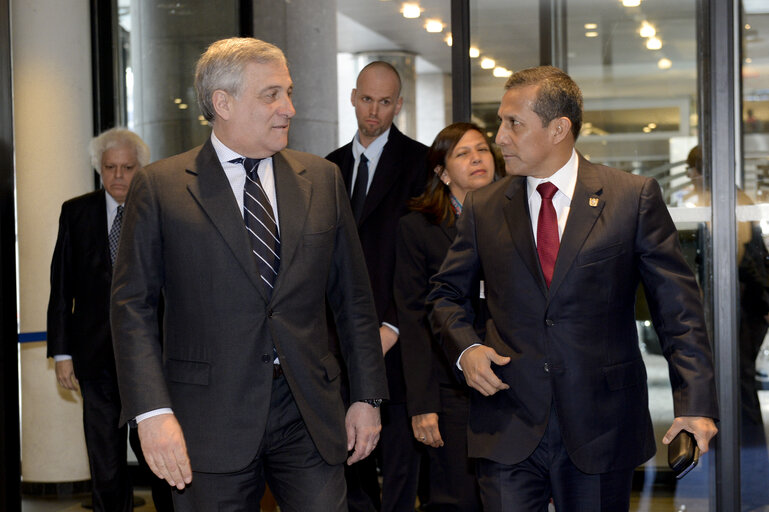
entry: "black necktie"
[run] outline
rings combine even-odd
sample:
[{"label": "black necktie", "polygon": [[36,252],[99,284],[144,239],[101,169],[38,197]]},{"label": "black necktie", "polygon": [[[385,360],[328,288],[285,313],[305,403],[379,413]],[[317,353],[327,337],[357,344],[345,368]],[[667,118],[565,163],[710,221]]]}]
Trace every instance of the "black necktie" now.
[{"label": "black necktie", "polygon": [[356,177],[351,197],[351,202],[353,214],[357,222],[360,219],[365,201],[368,181],[368,158],[363,154],[361,154]]},{"label": "black necktie", "polygon": [[261,184],[257,171],[260,159],[243,158],[242,162],[246,171],[246,179],[244,189],[244,219],[251,243],[252,251],[256,257],[260,276],[266,286],[269,298],[272,291],[280,266],[280,242],[278,230],[272,206]]},{"label": "black necktie", "polygon": [[120,234],[121,231],[124,206],[119,204],[117,208],[117,213],[113,221],[112,225],[108,234],[108,238],[111,262],[114,265],[117,253]]}]

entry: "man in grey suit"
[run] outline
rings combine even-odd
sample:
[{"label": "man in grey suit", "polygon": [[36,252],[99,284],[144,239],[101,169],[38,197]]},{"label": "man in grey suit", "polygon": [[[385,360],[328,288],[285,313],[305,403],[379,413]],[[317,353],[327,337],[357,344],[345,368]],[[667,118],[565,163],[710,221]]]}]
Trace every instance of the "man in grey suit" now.
[{"label": "man in grey suit", "polygon": [[[136,175],[132,184],[113,284],[112,325],[123,411],[122,422],[136,419],[144,453],[153,471],[181,491],[173,497],[177,510],[257,510],[266,480],[283,510],[346,510],[343,462],[353,463],[367,456],[376,445],[380,433],[379,403],[387,394],[377,321],[364,261],[343,182],[337,167],[315,156],[285,149],[290,121],[295,113],[290,97],[293,87],[283,52],[271,44],[251,38],[235,38],[214,42],[198,61],[195,84],[202,113],[213,126],[211,137],[200,147],[153,164]],[[339,387],[340,366],[328,348],[325,306],[327,300],[333,312],[350,381],[351,405],[345,413]],[[156,319],[159,294],[165,298],[162,356]]]}]

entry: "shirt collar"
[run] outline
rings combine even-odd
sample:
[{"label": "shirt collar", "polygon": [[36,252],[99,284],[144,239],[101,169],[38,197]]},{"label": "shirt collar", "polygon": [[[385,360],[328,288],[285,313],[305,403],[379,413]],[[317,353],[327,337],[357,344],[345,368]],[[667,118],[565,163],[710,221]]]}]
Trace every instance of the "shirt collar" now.
[{"label": "shirt collar", "polygon": [[360,142],[359,138],[359,134],[357,131],[353,141],[353,154],[356,160],[360,157],[361,154],[365,154],[369,161],[375,160],[377,161],[382,152],[385,145],[387,143],[391,127],[390,127],[373,141],[369,145],[368,147],[364,147]]},{"label": "shirt collar", "polygon": [[558,191],[566,195],[570,202],[573,196],[577,180],[579,160],[575,149],[572,149],[572,153],[570,158],[565,165],[549,177],[543,179],[532,177],[527,177],[528,191],[529,198],[535,192],[538,185],[544,182],[552,182],[558,189]]},{"label": "shirt collar", "polygon": [[105,188],[105,195],[107,211],[111,212],[115,211],[120,204],[108,193]]}]

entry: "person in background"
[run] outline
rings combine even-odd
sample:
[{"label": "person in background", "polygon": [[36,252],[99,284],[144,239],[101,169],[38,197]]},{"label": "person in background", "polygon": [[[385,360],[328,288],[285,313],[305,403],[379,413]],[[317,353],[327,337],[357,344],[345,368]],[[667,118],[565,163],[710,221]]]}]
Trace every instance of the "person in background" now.
[{"label": "person in background", "polygon": [[[424,509],[430,511],[472,512],[481,510],[480,496],[473,461],[467,457],[467,428],[469,405],[469,390],[458,378],[441,345],[430,329],[426,299],[431,288],[430,279],[439,269],[456,235],[456,220],[460,215],[466,194],[489,184],[504,171],[497,165],[491,143],[476,124],[469,123],[454,123],[443,129],[436,137],[427,154],[427,184],[424,193],[408,203],[412,212],[401,218],[396,241],[396,258],[394,293],[399,322],[402,365],[406,384],[406,401],[414,438],[428,446],[429,466],[429,500]],[[479,332],[483,332],[485,316],[482,303],[481,283],[479,279],[472,287],[473,308],[476,313],[474,325]]]},{"label": "person in background", "polygon": [[[104,188],[64,202],[62,207],[58,235],[51,266],[51,290],[47,315],[47,355],[54,358],[57,382],[63,389],[80,390],[83,400],[83,423],[92,481],[92,502],[95,511],[116,512],[133,510],[133,495],[126,457],[127,434],[141,467],[147,469],[140,448],[136,430],[118,426],[121,407],[110,328],[109,307],[112,272],[121,230],[123,211],[129,186],[136,172],[150,162],[149,148],[139,136],[125,128],[113,128],[92,139],[89,147],[92,166],[101,176]],[[148,471],[151,479],[153,499],[158,512],[172,511],[170,488]]]},{"label": "person in background", "polygon": [[[402,105],[400,76],[395,68],[387,62],[375,61],[365,66],[359,74],[351,98],[359,127],[351,142],[331,152],[326,158],[340,167],[353,210],[373,292],[380,329],[381,346],[385,359],[390,400],[382,406],[382,435],[380,452],[382,481],[381,508],[382,512],[400,512],[413,509],[416,498],[421,453],[412,436],[406,408],[405,386],[401,363],[398,322],[392,287],[395,258],[395,237],[399,218],[408,212],[407,201],[421,193],[424,185],[423,172],[427,147],[400,132],[393,122]],[[379,509],[379,486],[374,456],[347,470],[348,499],[351,512],[367,512]]]}]

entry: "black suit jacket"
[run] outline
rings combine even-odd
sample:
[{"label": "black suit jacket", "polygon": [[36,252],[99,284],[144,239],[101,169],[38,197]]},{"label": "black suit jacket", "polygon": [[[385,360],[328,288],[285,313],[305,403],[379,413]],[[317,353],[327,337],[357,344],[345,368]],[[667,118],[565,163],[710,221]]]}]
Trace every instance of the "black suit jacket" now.
[{"label": "black suit jacket", "polygon": [[[329,464],[341,464],[346,458],[345,410],[340,395],[340,365],[328,349],[325,302],[329,302],[341,335],[341,349],[349,372],[352,401],[387,396],[383,364],[372,297],[350,207],[337,167],[318,157],[286,149],[273,156],[281,246],[281,266],[271,298],[267,298],[233,192],[209,139],[203,146],[153,164],[136,174],[131,184],[114,276],[111,315],[124,421],[151,410],[171,406],[183,429],[193,470],[207,472],[234,472],[254,461],[266,427],[273,376],[273,345],[276,349],[294,399],[318,451]],[[165,299],[163,351],[161,355],[155,311],[161,289]]]},{"label": "black suit jacket", "polygon": [[[363,211],[358,223],[358,231],[374,296],[378,321],[398,326],[398,322],[392,288],[395,260],[395,239],[399,218],[408,212],[407,199],[418,196],[423,190],[427,175],[425,160],[427,147],[401,133],[393,124],[365,200]],[[400,347],[397,343],[385,357],[391,402],[403,403],[405,399],[405,386],[402,375]],[[326,158],[340,167],[348,195],[352,189],[354,159],[351,142],[329,154]]]},{"label": "black suit jacket", "polygon": [[681,254],[676,231],[656,181],[588,162],[580,157],[577,182],[549,291],[546,287],[537,256],[528,208],[526,178],[509,177],[467,196],[459,223],[459,234],[434,282],[432,319],[457,359],[462,351],[479,340],[469,320],[469,307],[466,297],[475,276],[482,269],[486,276],[486,294],[490,317],[484,343],[512,361],[494,370],[511,387],[488,398],[472,391],[469,433],[469,454],[512,465],[523,460],[535,449],[545,430],[552,403],[557,411],[565,446],[576,467],[590,474],[638,466],[655,453],[655,442],[648,406],[646,373],[638,342],[635,321],[635,298],[639,280],[644,285],[652,317],[671,371],[675,416],[718,417],[712,359],[697,283]]},{"label": "black suit jacket", "polygon": [[74,370],[78,379],[94,378],[106,371],[114,373],[114,360],[109,320],[109,306],[112,269],[109,251],[105,191],[101,189],[69,200],[62,205],[58,234],[51,265],[51,290],[47,313],[47,356],[69,354],[73,357]]},{"label": "black suit jacket", "polygon": [[[434,412],[441,413],[440,387],[449,387],[467,391],[466,385],[458,378],[456,366],[448,360],[439,340],[433,334],[429,323],[427,297],[431,289],[430,278],[437,273],[457,233],[456,224],[445,221],[436,225],[422,212],[411,212],[400,219],[396,245],[396,262],[394,282],[394,297],[398,313],[402,362],[407,394],[406,401],[409,416]],[[480,297],[480,277],[471,292],[474,323],[481,339],[486,318],[484,301]]]}]

